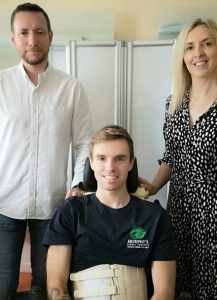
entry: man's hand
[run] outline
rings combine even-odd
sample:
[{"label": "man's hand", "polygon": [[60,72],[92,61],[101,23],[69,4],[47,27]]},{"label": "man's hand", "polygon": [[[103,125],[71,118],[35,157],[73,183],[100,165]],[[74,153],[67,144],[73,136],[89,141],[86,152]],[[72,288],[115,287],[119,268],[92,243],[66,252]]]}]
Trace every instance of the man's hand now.
[{"label": "man's hand", "polygon": [[81,196],[85,194],[85,191],[81,190],[78,188],[74,188],[70,189],[66,194],[66,197],[64,198],[68,198],[74,196]]},{"label": "man's hand", "polygon": [[66,193],[66,197],[64,198],[68,198],[74,196],[83,196],[86,192],[85,190],[82,182],[79,183],[79,184],[75,186]]}]

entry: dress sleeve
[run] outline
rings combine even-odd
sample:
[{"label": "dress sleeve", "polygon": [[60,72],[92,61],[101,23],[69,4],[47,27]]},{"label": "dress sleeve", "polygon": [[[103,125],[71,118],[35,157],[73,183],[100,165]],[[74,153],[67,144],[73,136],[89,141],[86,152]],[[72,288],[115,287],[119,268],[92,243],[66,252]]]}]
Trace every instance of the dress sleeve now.
[{"label": "dress sleeve", "polygon": [[172,150],[170,145],[170,141],[167,134],[169,129],[170,124],[171,116],[168,111],[171,98],[171,94],[167,99],[166,104],[165,115],[165,119],[163,127],[163,132],[165,144],[165,148],[162,159],[159,160],[159,164],[161,164],[161,162],[163,162],[167,165],[171,167],[172,167],[173,163],[172,154]]}]

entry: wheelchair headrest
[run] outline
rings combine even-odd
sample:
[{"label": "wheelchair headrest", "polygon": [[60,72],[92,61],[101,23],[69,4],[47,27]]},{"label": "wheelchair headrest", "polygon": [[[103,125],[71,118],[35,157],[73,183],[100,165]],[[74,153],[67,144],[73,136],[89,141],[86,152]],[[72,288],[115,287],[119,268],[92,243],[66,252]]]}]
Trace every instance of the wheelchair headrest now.
[{"label": "wheelchair headrest", "polygon": [[[86,191],[91,192],[95,192],[97,188],[97,182],[94,175],[94,171],[91,169],[89,157],[87,157],[85,163],[84,169],[83,184]],[[138,177],[138,171],[136,158],[135,157],[133,167],[131,171],[129,171],[127,179],[127,189],[129,193],[133,193],[136,191],[139,184]]]}]

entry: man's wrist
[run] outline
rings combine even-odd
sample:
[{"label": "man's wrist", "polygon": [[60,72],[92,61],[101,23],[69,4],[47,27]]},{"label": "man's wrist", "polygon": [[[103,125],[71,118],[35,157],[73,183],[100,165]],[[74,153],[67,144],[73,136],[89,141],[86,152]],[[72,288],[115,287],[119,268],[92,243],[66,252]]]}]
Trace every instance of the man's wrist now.
[{"label": "man's wrist", "polygon": [[54,288],[49,288],[47,293],[48,295],[48,299],[51,300],[70,300],[72,299],[69,294],[67,288],[63,288],[53,287]]}]

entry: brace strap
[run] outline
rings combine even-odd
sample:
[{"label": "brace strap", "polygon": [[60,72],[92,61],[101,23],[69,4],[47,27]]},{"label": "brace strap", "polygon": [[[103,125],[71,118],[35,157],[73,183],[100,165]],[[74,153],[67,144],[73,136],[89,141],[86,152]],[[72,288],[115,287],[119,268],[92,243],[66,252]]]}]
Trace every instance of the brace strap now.
[{"label": "brace strap", "polygon": [[116,286],[109,286],[111,287],[97,288],[88,288],[76,290],[74,290],[74,296],[77,298],[93,297],[98,296],[104,296],[115,295],[117,294],[117,290]]}]

